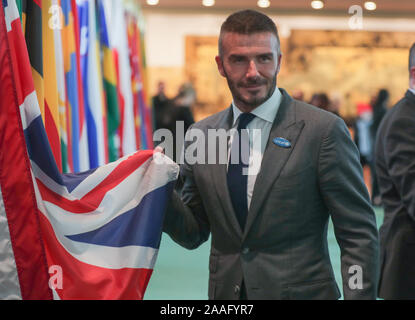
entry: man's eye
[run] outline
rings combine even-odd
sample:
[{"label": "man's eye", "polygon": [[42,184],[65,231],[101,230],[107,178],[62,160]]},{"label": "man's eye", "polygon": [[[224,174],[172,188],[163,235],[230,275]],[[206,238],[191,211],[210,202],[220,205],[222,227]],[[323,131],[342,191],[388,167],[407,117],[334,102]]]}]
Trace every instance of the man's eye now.
[{"label": "man's eye", "polygon": [[260,56],[258,60],[260,61],[258,62],[264,63],[269,62],[271,61],[271,57],[267,56]]},{"label": "man's eye", "polygon": [[234,57],[230,60],[234,63],[242,63],[246,60],[242,57]]}]

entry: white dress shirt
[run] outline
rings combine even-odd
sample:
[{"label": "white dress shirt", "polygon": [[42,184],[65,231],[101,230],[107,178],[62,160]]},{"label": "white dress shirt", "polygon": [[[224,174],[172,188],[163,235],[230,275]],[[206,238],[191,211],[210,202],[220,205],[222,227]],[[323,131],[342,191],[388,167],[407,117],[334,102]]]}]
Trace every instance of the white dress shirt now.
[{"label": "white dress shirt", "polygon": [[[249,209],[256,180],[269,137],[271,129],[279,108],[281,102],[282,96],[278,88],[277,87],[272,96],[266,101],[251,112],[256,117],[246,126],[249,133],[250,148],[249,163],[249,168],[247,192],[248,208]],[[234,101],[232,102],[233,116],[233,125],[232,129],[236,129],[238,120],[241,113],[243,113],[236,105]],[[230,153],[233,137],[230,138],[228,149],[228,163],[229,161]]]},{"label": "white dress shirt", "polygon": [[409,89],[415,96],[415,89],[409,88]]}]

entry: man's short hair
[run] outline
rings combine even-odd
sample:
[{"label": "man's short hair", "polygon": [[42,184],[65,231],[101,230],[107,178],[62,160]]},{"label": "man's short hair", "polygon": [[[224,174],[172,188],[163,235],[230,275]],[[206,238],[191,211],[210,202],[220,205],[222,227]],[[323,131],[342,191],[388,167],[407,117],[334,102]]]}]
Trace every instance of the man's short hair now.
[{"label": "man's short hair", "polygon": [[266,15],[254,10],[243,10],[234,13],[229,16],[221,26],[219,41],[219,54],[221,57],[223,53],[222,42],[222,38],[225,33],[235,33],[247,35],[251,35],[256,33],[269,32],[275,35],[277,39],[278,43],[278,53],[280,53],[280,42],[277,28],[273,20]]},{"label": "man's short hair", "polygon": [[413,67],[415,67],[415,44],[414,42],[410,50],[409,59],[409,70]]}]

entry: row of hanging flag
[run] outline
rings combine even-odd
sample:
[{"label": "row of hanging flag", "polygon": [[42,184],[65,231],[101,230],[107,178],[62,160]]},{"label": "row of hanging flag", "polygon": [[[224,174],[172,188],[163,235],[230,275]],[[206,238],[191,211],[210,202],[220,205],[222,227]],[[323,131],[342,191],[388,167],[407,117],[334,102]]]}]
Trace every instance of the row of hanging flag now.
[{"label": "row of hanging flag", "polygon": [[60,171],[64,173],[86,171],[114,161],[137,150],[149,149],[153,148],[151,111],[146,93],[145,59],[142,22],[139,6],[132,1],[108,0],[16,0],[29,55],[35,87],[42,116],[54,157]]},{"label": "row of hanging flag", "polygon": [[[74,25],[74,1],[39,1],[1,0],[0,7],[0,299],[112,299],[143,299],[157,257],[161,239],[164,213],[178,175],[179,166],[163,154],[148,150],[140,150],[105,165],[99,165],[105,158],[92,158],[91,145],[105,154],[98,136],[90,134],[89,119],[93,118],[95,127],[106,128],[107,135],[122,131],[108,121],[112,112],[123,120],[127,103],[123,102],[118,110],[103,107],[99,99],[104,97],[112,108],[111,101],[121,101],[126,88],[114,86],[117,72],[104,66],[116,64],[109,53],[108,36],[101,52],[97,41],[94,50],[80,47],[79,52],[88,57],[83,61],[76,53],[77,37],[95,37],[94,32],[75,34],[69,28],[44,30],[42,42],[38,38],[46,21],[38,22],[45,5],[60,3],[65,19],[65,25]],[[81,159],[84,146],[88,145],[89,160],[78,161],[79,168],[94,159],[100,167],[79,173],[61,173],[55,160],[61,155],[62,164],[74,165],[76,151]],[[81,19],[95,11],[103,18],[105,11],[104,1],[77,1]],[[135,72],[130,79],[133,89],[130,102],[136,106],[143,98],[139,73]],[[140,69],[137,51],[132,50],[131,71]],[[55,50],[67,46],[76,54],[65,55],[65,50]],[[136,40],[138,29],[134,27],[135,32],[129,33],[131,42]],[[81,119],[76,126],[74,121],[59,122],[74,118]],[[81,141],[86,130],[88,138],[83,146]],[[79,99],[88,96],[87,92],[94,93],[93,99]],[[86,68],[87,82],[83,81],[82,72]],[[59,151],[58,146],[68,153],[66,158]],[[122,52],[118,51],[118,62],[122,61]],[[67,123],[72,130],[61,130]],[[75,140],[73,127],[79,130]],[[91,137],[97,138],[95,144],[91,144]],[[123,93],[115,97],[117,89]],[[37,28],[39,33],[28,31]],[[160,156],[162,161],[152,161]],[[100,105],[100,114],[95,108]],[[95,58],[88,59],[93,53]]]}]

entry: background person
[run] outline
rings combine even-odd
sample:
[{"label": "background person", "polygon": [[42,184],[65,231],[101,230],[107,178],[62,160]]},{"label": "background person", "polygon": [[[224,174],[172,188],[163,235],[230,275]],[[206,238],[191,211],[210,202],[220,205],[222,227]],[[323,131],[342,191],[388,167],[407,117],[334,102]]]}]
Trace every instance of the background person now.
[{"label": "background person", "polygon": [[[389,92],[385,89],[381,89],[378,94],[372,106],[373,112],[373,117],[370,129],[371,140],[375,143],[376,137],[380,124],[388,109],[389,97]],[[372,150],[373,154],[370,164],[372,192],[371,193],[372,204],[376,206],[381,206],[381,201],[378,183],[377,181],[375,165],[374,161],[375,157],[375,149],[373,146]]]},{"label": "background person", "polygon": [[409,68],[409,88],[404,97],[386,115],[379,128],[376,143],[376,169],[381,197],[385,212],[384,221],[380,229],[381,259],[381,275],[379,287],[379,297],[386,299],[415,299],[415,208],[415,42],[410,49]]},{"label": "background person", "polygon": [[154,127],[153,125],[154,131],[160,129],[165,128],[169,125],[170,119],[169,107],[170,103],[170,99],[166,96],[165,89],[165,81],[159,81],[157,85],[157,93],[153,96],[152,101],[153,111]]}]

